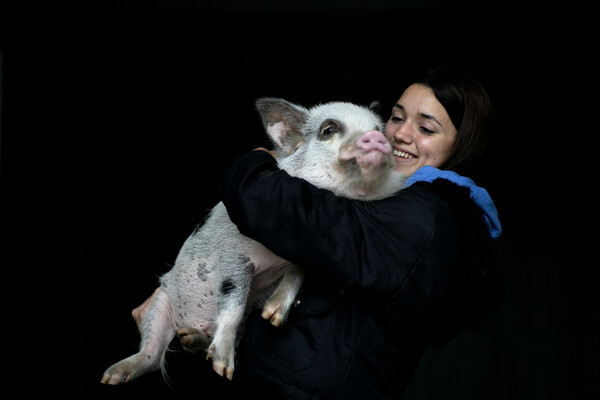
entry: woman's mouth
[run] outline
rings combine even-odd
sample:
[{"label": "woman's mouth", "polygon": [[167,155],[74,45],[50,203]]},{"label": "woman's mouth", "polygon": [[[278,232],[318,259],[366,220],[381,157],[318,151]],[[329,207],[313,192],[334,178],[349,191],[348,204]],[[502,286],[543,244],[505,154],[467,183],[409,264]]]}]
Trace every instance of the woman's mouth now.
[{"label": "woman's mouth", "polygon": [[415,156],[409,153],[399,150],[393,149],[393,155],[404,159],[411,159],[416,158]]}]

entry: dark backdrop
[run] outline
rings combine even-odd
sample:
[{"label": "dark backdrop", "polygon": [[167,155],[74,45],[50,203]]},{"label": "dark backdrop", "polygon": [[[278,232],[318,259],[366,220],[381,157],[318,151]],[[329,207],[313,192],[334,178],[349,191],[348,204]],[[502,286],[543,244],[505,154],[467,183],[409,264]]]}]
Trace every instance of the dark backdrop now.
[{"label": "dark backdrop", "polygon": [[[56,241],[52,259],[67,276],[60,285],[69,295],[61,313],[67,316],[67,332],[57,344],[67,351],[66,370],[57,374],[73,398],[168,398],[175,397],[157,372],[122,387],[106,387],[97,383],[106,367],[136,351],[139,337],[129,313],[155,289],[158,276],[170,268],[183,241],[219,199],[217,189],[223,172],[238,155],[268,143],[253,105],[256,97],[277,96],[308,106],[331,100],[347,100],[366,104],[379,99],[384,118],[410,79],[425,68],[438,66],[462,68],[480,80],[488,90],[497,113],[495,146],[473,178],[495,198],[503,226],[501,242],[508,287],[507,302],[482,328],[464,331],[446,347],[428,350],[404,399],[534,399],[593,398],[599,395],[598,271],[596,195],[589,190],[597,180],[592,168],[598,116],[585,105],[595,79],[590,61],[585,10],[524,9],[520,4],[478,5],[467,2],[305,2],[295,6],[265,1],[250,4],[232,0],[225,2],[117,2],[72,19],[64,15],[48,23],[43,13],[20,13],[25,23],[13,31],[28,37],[24,46],[6,45],[3,52],[2,208],[3,224],[12,230],[3,255],[15,249],[19,260],[39,247],[24,244],[44,231],[44,242]],[[193,393],[199,398],[213,398],[223,384],[208,370],[197,372],[213,387],[209,393]],[[187,358],[175,355],[174,371],[199,367]],[[37,268],[47,271],[50,260],[36,259]],[[43,23],[35,35],[27,28]]]}]

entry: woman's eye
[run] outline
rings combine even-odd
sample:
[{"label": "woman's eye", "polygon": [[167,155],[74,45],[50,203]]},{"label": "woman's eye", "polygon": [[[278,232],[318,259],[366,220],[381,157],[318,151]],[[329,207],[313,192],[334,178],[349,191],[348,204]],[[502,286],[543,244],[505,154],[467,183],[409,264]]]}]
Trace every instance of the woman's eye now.
[{"label": "woman's eye", "polygon": [[420,129],[422,133],[429,135],[434,133],[436,132],[424,126],[421,126]]},{"label": "woman's eye", "polygon": [[391,121],[396,122],[401,122],[405,120],[401,117],[396,116],[392,116],[390,119]]}]

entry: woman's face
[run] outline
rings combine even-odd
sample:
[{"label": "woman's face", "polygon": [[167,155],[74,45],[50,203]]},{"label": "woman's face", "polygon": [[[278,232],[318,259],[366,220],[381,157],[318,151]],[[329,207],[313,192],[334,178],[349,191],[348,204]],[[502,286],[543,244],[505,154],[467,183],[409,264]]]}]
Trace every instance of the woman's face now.
[{"label": "woman's face", "polygon": [[418,84],[413,84],[406,89],[392,110],[392,114],[386,125],[384,133],[391,143],[396,164],[396,171],[408,177],[421,167],[427,165],[435,167],[440,167],[450,158],[457,135],[457,131],[445,109],[436,98],[431,88]]}]

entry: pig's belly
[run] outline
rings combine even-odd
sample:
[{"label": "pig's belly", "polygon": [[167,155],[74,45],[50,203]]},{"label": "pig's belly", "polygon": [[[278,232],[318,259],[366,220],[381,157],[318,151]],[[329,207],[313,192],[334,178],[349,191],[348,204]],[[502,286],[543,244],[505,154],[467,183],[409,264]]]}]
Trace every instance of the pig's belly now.
[{"label": "pig's belly", "polygon": [[216,284],[215,279],[209,279],[191,268],[176,268],[176,267],[161,277],[161,284],[162,288],[170,297],[172,304],[172,317],[176,328],[187,327],[192,327],[203,331],[212,336],[214,332],[214,318],[216,310]]}]

